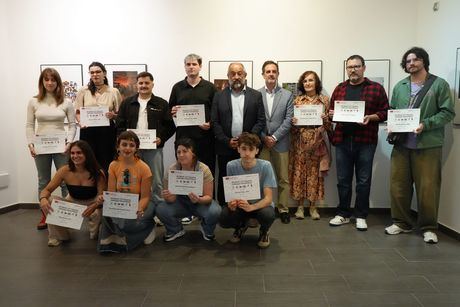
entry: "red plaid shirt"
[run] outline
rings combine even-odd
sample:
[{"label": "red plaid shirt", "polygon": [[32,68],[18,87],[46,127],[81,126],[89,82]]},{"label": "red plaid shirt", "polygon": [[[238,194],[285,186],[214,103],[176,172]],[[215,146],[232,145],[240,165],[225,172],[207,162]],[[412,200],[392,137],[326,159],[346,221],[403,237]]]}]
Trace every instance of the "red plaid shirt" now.
[{"label": "red plaid shirt", "polygon": [[[364,79],[360,100],[365,101],[365,115],[377,114],[381,121],[372,121],[365,125],[357,125],[357,127],[353,134],[353,141],[358,143],[377,144],[378,138],[379,122],[384,122],[387,118],[387,111],[389,107],[388,99],[384,88],[378,83],[365,78]],[[345,100],[347,87],[349,84],[349,80],[341,83],[335,88],[330,100],[331,104],[330,109],[334,110],[334,104],[336,100],[341,101]],[[341,123],[336,123],[332,139],[334,145],[342,142],[344,137],[343,124]]]}]

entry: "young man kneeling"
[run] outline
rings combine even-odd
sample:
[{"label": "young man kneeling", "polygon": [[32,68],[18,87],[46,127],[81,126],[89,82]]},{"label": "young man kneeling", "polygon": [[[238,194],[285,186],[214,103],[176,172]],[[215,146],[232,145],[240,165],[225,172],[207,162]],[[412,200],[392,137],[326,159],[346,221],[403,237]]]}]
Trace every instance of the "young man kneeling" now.
[{"label": "young man kneeling", "polygon": [[230,241],[237,244],[241,239],[248,227],[246,222],[251,218],[256,218],[260,225],[260,233],[258,243],[259,248],[266,248],[270,245],[269,234],[269,229],[275,218],[274,204],[272,200],[273,189],[277,187],[275,176],[271,165],[268,161],[255,158],[258,153],[261,143],[259,137],[254,134],[243,132],[238,139],[238,151],[240,155],[240,159],[230,161],[227,165],[227,176],[255,174],[259,174],[260,192],[261,198],[255,200],[233,199],[223,208],[220,220],[221,227],[226,228],[236,228]]}]

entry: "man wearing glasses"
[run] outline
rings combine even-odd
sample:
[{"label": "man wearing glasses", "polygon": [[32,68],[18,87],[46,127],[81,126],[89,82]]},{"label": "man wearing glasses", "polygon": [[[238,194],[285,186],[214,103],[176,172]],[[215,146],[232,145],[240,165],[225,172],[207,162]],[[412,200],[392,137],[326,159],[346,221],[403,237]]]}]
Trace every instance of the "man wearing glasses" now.
[{"label": "man wearing glasses", "polygon": [[339,84],[335,89],[331,97],[331,106],[329,115],[333,116],[336,101],[365,101],[365,107],[363,123],[337,122],[334,131],[332,141],[336,148],[336,161],[339,201],[336,216],[329,221],[330,226],[338,226],[349,223],[352,215],[351,207],[353,173],[356,173],[356,197],[354,209],[357,230],[363,231],[367,230],[366,220],[369,209],[369,199],[372,175],[373,161],[378,139],[379,122],[387,120],[387,111],[389,107],[387,95],[381,85],[363,76],[366,68],[364,58],[359,55],[352,55],[346,61],[346,71],[349,79]]},{"label": "man wearing glasses", "polygon": [[[444,128],[455,116],[454,105],[450,91],[450,86],[446,81],[429,73],[429,57],[427,52],[419,47],[414,47],[405,52],[400,65],[409,76],[398,82],[394,88],[391,103],[392,108],[399,109],[405,109],[420,108],[420,124],[413,132],[405,133],[406,139],[399,144],[395,144],[391,156],[391,182],[390,186],[391,200],[391,209],[393,224],[385,229],[386,234],[393,235],[412,231],[413,227],[417,225],[423,233],[424,242],[434,244],[439,241],[434,231],[438,226],[437,219],[441,186],[442,148],[444,141]],[[414,221],[411,214],[411,203],[413,192],[413,185],[416,186],[418,221]]]}]

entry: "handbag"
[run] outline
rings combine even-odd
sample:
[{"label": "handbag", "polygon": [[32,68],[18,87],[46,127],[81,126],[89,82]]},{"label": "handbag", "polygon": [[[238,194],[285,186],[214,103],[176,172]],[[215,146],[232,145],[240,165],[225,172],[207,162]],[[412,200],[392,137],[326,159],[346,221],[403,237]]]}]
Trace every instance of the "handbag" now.
[{"label": "handbag", "polygon": [[[414,109],[419,107],[420,106],[423,99],[433,83],[437,77],[437,76],[430,74],[429,73],[427,80],[417,96],[416,101],[413,106]],[[399,145],[403,144],[406,140],[408,133],[409,132],[393,132],[389,133],[386,139],[387,142],[392,145]]]}]

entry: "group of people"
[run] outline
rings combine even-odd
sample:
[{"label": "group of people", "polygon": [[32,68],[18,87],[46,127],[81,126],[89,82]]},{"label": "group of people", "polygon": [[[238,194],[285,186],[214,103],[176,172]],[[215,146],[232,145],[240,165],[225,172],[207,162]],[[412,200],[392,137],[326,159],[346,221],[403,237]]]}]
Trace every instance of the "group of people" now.
[{"label": "group of people", "polygon": [[[184,62],[186,77],[173,86],[169,102],[153,94],[154,78],[149,72],[141,72],[137,77],[137,94],[122,101],[118,90],[109,86],[104,65],[95,61],[89,65],[90,83],[78,92],[75,105],[64,97],[62,81],[57,71],[50,68],[44,69],[39,78],[39,93],[29,102],[27,120],[28,146],[37,166],[39,196],[42,218],[37,228],[46,229],[45,217],[51,210],[52,193],[60,184],[63,199],[88,206],[82,215],[88,217],[90,237],[98,240],[98,252],[117,252],[130,250],[142,244],[151,244],[155,238],[154,215],[165,225],[164,242],[172,241],[186,234],[180,218],[194,216],[201,220],[200,229],[205,240],[213,240],[216,225],[234,229],[230,242],[239,242],[249,226],[255,222],[260,225],[258,246],[263,249],[270,245],[269,230],[275,219],[275,207],[282,223],[290,224],[289,197],[297,202],[296,219],[305,219],[305,202],[312,220],[320,219],[317,203],[324,199],[324,180],[331,165],[331,144],[335,146],[335,155],[339,202],[336,215],[328,222],[332,226],[345,225],[354,215],[357,230],[367,230],[373,161],[378,139],[379,123],[386,121],[388,108],[401,109],[420,108],[420,126],[412,132],[401,134],[400,142],[395,144],[391,156],[391,209],[393,224],[384,230],[390,235],[408,232],[417,227],[422,231],[425,242],[435,244],[441,179],[441,154],[444,138],[444,127],[455,115],[448,82],[429,73],[429,56],[423,48],[413,47],[402,56],[401,66],[410,75],[394,86],[391,104],[382,85],[365,77],[365,59],[359,55],[352,55],[346,61],[347,80],[337,85],[330,98],[323,94],[321,80],[314,71],[306,71],[299,78],[297,88],[299,93],[296,97],[278,84],[279,69],[275,61],[266,61],[261,68],[266,85],[257,91],[247,86],[245,69],[242,63],[230,63],[227,74],[229,85],[221,91],[200,76],[202,58],[194,53],[186,56]],[[102,194],[104,190],[139,194],[138,218],[132,220],[102,216],[101,210],[104,200]],[[223,177],[258,173],[261,199],[252,200],[238,199],[225,200]],[[175,195],[168,188],[168,173],[175,170],[203,172],[203,190],[201,194]],[[362,123],[333,122],[335,101],[365,101],[365,113]],[[67,143],[64,154],[36,154],[34,147],[34,134],[53,134],[67,132]],[[108,106],[109,127],[83,127],[79,121],[82,107],[95,106]],[[205,123],[198,126],[175,126],[176,114],[182,105],[204,105]],[[293,109],[301,105],[320,105],[322,110],[322,125],[299,125]],[[156,129],[156,149],[140,149],[139,137],[131,129]],[[163,163],[163,146],[175,134],[176,162],[165,171]],[[49,224],[49,246],[56,246],[69,239],[68,229]],[[414,184],[416,189],[418,208],[418,221],[414,221],[410,210]],[[354,173],[356,182],[354,211],[351,207]],[[51,180],[51,161],[59,171]],[[77,123],[80,127],[80,141],[74,141]],[[214,178],[218,174],[217,195],[214,199]],[[64,121],[68,122],[68,130],[64,130]]]}]

